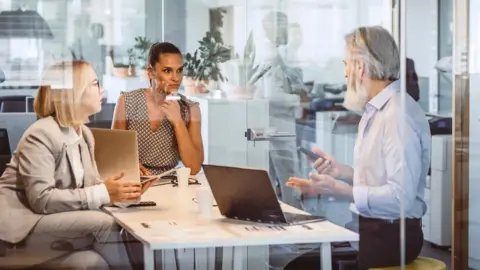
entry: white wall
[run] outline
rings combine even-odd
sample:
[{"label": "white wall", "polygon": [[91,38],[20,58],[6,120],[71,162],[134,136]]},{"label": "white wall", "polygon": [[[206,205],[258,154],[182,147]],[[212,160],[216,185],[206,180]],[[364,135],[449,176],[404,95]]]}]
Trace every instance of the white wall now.
[{"label": "white wall", "polygon": [[198,41],[202,39],[205,34],[209,29],[209,23],[210,25],[209,16],[209,8],[203,1],[199,0],[186,0],[186,15],[184,19],[186,20],[186,52],[192,53],[199,47]]},{"label": "white wall", "polygon": [[470,72],[475,73],[480,73],[480,32],[478,29],[480,25],[480,0],[470,0]]},{"label": "white wall", "polygon": [[437,0],[424,0],[420,1],[416,0],[407,0],[406,17],[406,42],[407,52],[406,50],[407,57],[411,58],[415,61],[415,65],[418,76],[429,77],[431,74],[437,61],[437,48],[438,32],[437,27],[438,23]]},{"label": "white wall", "polygon": [[11,0],[0,0],[0,10],[10,10],[12,5]]},{"label": "white wall", "polygon": [[[428,83],[422,84],[420,91],[421,102],[425,110],[432,111],[437,111],[438,78],[438,74],[434,67],[438,59],[438,38],[439,34],[438,27],[438,0],[406,0],[406,56],[414,61],[416,71],[418,76],[423,78],[428,79]],[[428,100],[433,100],[427,109]]]},{"label": "white wall", "polygon": [[91,16],[91,23],[100,23],[104,25],[105,36],[104,39],[104,44],[119,46],[127,48],[133,46],[135,42],[133,37],[145,35],[145,15],[146,5],[145,1],[133,0],[95,0],[94,4],[89,7],[87,11]]}]

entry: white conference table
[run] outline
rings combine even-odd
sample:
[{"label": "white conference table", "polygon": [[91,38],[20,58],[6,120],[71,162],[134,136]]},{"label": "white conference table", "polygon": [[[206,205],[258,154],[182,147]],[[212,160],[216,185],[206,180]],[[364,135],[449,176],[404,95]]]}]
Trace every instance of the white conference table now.
[{"label": "white conference table", "polygon": [[[199,215],[197,205],[195,201],[197,185],[191,185],[187,188],[183,189],[167,184],[150,188],[142,197],[142,201],[154,201],[158,204],[153,207],[142,207],[126,208],[107,207],[106,211],[116,219],[117,223],[130,233],[144,245],[144,257],[145,269],[155,269],[155,258],[161,260],[160,269],[165,269],[167,259],[176,263],[181,259],[189,256],[187,250],[199,251],[192,257],[194,261],[192,267],[182,267],[182,269],[214,269],[216,248],[222,248],[222,269],[235,269],[235,270],[268,268],[269,245],[296,244],[318,243],[320,247],[321,265],[323,270],[331,269],[332,261],[331,242],[358,241],[358,234],[327,221],[308,224],[308,229],[302,226],[274,226],[251,223],[228,219],[222,217],[217,207],[213,207],[212,215],[205,217]],[[283,209],[292,212],[302,212],[295,208],[282,204]],[[202,260],[203,266],[198,266],[198,259]],[[155,251],[161,255],[155,257]],[[255,267],[251,267],[252,263],[256,263]]]}]

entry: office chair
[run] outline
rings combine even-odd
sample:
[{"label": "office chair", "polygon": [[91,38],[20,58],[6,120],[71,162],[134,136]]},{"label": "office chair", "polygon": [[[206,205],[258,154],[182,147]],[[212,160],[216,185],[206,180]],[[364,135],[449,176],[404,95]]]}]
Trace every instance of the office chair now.
[{"label": "office chair", "polygon": [[358,269],[357,261],[358,251],[354,248],[347,242],[342,243],[332,243],[332,254],[333,270],[351,270]]},{"label": "office chair", "polygon": [[94,128],[103,128],[110,129],[112,125],[112,121],[115,107],[116,104],[112,103],[103,103],[102,106],[102,110],[98,113],[94,115],[89,118],[90,122],[91,123],[85,124],[89,127]]},{"label": "office chair", "polygon": [[30,113],[34,112],[34,98],[32,97],[27,97],[27,112],[31,112]]},{"label": "office chair", "polygon": [[22,101],[4,101],[0,106],[0,112],[3,113],[19,113],[26,112],[26,102]]},{"label": "office chair", "polygon": [[0,99],[0,112],[27,112],[27,99],[32,98],[31,96],[23,95],[19,95],[17,96],[1,96]]},{"label": "office chair", "polygon": [[7,130],[5,128],[1,128],[0,131],[0,175],[3,174],[3,173],[6,168],[6,163],[7,165],[11,158],[11,152]]}]

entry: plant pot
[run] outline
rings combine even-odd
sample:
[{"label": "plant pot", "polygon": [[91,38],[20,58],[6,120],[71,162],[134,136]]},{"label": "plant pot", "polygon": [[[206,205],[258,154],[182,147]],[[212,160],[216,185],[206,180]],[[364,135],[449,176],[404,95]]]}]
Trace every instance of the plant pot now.
[{"label": "plant pot", "polygon": [[205,94],[209,92],[206,87],[207,83],[203,81],[197,80],[195,80],[189,77],[185,77],[183,80],[183,83],[185,91],[186,96],[197,96]]},{"label": "plant pot", "polygon": [[136,76],[136,67],[134,65],[130,65],[128,71],[129,76],[132,77]]},{"label": "plant pot", "polygon": [[227,83],[222,85],[222,89],[224,89],[224,93],[225,92],[228,99],[232,99],[249,100],[254,98],[255,91],[257,90],[256,86],[248,85],[232,85]]},{"label": "plant pot", "polygon": [[123,78],[135,76],[135,66],[131,65],[133,66],[124,66],[114,67],[113,70],[113,75],[120,78]]}]

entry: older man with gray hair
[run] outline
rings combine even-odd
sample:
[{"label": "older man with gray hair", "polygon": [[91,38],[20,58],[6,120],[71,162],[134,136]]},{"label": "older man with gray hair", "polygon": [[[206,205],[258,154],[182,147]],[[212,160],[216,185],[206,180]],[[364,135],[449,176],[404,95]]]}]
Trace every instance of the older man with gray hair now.
[{"label": "older man with gray hair", "polygon": [[[331,156],[317,149],[313,150],[322,157],[315,161],[313,165],[319,174],[311,174],[309,179],[289,178],[288,186],[299,188],[302,193],[345,197],[352,202],[350,209],[358,219],[360,240],[359,245],[359,269],[397,266],[401,265],[401,241],[405,241],[405,264],[409,263],[416,259],[422,249],[423,241],[421,218],[427,212],[424,197],[427,173],[430,165],[430,147],[431,141],[429,125],[423,110],[410,96],[405,94],[403,103],[401,96],[399,76],[400,62],[398,49],[393,38],[383,27],[361,27],[346,36],[345,74],[348,88],[345,98],[344,105],[347,109],[363,114],[358,129],[358,134],[354,151],[354,168],[339,163]],[[401,228],[405,230],[405,237],[401,238]],[[400,222],[404,217],[405,227],[401,227]]]}]

